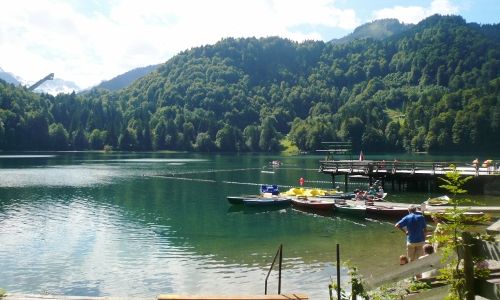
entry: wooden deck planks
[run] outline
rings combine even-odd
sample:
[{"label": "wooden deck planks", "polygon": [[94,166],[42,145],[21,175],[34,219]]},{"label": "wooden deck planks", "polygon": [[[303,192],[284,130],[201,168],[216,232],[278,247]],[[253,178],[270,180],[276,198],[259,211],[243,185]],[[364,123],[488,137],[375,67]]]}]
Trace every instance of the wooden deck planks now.
[{"label": "wooden deck planks", "polygon": [[[226,300],[230,299],[239,300],[292,300],[309,300],[308,296],[304,294],[292,293],[293,294],[270,295],[187,295],[165,294],[160,294],[157,298],[157,300]],[[0,299],[5,300],[156,300],[153,298],[125,297],[101,297],[79,296],[49,295],[29,294],[7,294]]]},{"label": "wooden deck planks", "polygon": [[141,298],[133,297],[135,298],[127,297],[102,297],[80,296],[76,296],[54,295],[28,294],[11,294],[7,293],[4,297],[0,298],[3,300],[145,300],[148,298]]},{"label": "wooden deck planks", "polygon": [[166,294],[158,296],[158,300],[226,300],[230,299],[239,300],[279,300],[290,299],[305,300],[309,299],[307,295],[303,294],[292,294],[270,295],[183,295]]}]

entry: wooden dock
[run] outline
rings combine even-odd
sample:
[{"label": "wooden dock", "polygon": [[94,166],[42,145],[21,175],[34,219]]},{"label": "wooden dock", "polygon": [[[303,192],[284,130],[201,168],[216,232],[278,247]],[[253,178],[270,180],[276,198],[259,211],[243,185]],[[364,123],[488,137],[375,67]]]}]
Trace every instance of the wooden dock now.
[{"label": "wooden dock", "polygon": [[129,297],[101,297],[79,296],[49,295],[23,294],[7,294],[0,299],[5,300],[147,300],[202,300],[226,300],[230,299],[239,300],[294,300],[309,300],[308,296],[304,294],[297,294],[293,293],[291,294],[269,295],[188,295],[166,294],[162,294],[153,299],[149,298]]},{"label": "wooden dock", "polygon": [[114,297],[102,297],[80,296],[76,296],[54,295],[28,294],[12,294],[8,293],[3,297],[0,298],[3,300],[146,300],[146,298],[142,298]]},{"label": "wooden dock", "polygon": [[[456,208],[472,212],[495,213],[500,213],[500,206],[459,206]],[[421,204],[404,203],[400,203],[387,201],[378,201],[374,203],[378,206],[387,207],[407,207],[407,208],[411,205],[416,205],[422,208]],[[424,213],[435,213],[444,212],[448,209],[454,208],[451,206],[442,206],[444,205],[434,206],[426,205],[423,208]],[[346,200],[346,204],[355,205],[360,203],[355,200]],[[315,199],[312,196],[311,199]]]},{"label": "wooden dock", "polygon": [[381,180],[386,189],[387,182],[391,184],[392,190],[396,190],[396,187],[400,190],[432,191],[437,189],[440,184],[436,178],[442,177],[448,172],[452,170],[451,165],[455,166],[457,171],[463,176],[472,176],[474,180],[471,180],[466,188],[473,193],[490,194],[496,194],[500,195],[500,163],[495,163],[488,166],[483,166],[468,164],[461,162],[426,162],[404,161],[394,161],[390,162],[382,160],[322,160],[320,163],[319,171],[332,176],[332,185],[336,185],[335,180],[336,176],[344,176],[344,181],[346,190],[351,176],[363,176],[370,184],[376,180]]},{"label": "wooden dock", "polygon": [[290,300],[294,299],[299,300],[305,300],[309,299],[307,295],[301,294],[291,294],[269,295],[177,295],[170,294],[166,295],[160,295],[157,300],[227,300],[231,299],[238,300],[284,300],[288,299]]}]

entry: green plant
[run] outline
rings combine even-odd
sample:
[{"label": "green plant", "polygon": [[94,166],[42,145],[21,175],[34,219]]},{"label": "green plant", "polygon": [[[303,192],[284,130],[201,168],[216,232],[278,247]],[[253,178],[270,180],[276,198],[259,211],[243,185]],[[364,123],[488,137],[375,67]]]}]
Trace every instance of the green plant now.
[{"label": "green plant", "polygon": [[[463,258],[460,254],[461,250],[466,246],[461,237],[461,233],[466,230],[469,224],[477,222],[487,222],[488,216],[474,217],[468,216],[464,213],[468,210],[459,206],[473,203],[470,199],[459,197],[468,191],[463,187],[473,177],[462,177],[454,165],[450,165],[451,171],[446,173],[444,177],[438,178],[445,183],[439,186],[448,191],[453,195],[450,200],[451,208],[445,210],[444,214],[438,216],[445,221],[442,225],[440,232],[432,237],[431,241],[436,242],[443,246],[438,249],[442,256],[442,261],[447,263],[440,271],[438,278],[444,280],[450,287],[449,293],[445,299],[462,299],[466,296],[465,279],[463,267]],[[486,272],[483,270],[476,274],[483,276]],[[478,257],[475,261],[479,262]]]},{"label": "green plant", "polygon": [[329,285],[329,288],[330,300],[337,300],[348,299],[348,297],[344,289],[341,288],[341,298],[339,299],[335,296],[337,292],[337,289],[338,285],[332,280]]},{"label": "green plant", "polygon": [[[351,287],[351,295],[355,295],[360,297],[363,299],[369,299],[368,294],[364,287],[364,283],[362,275],[359,273],[358,268],[352,265],[350,261],[347,261],[343,264],[348,268],[349,282],[348,282]],[[336,294],[337,284],[332,280],[329,285],[330,297],[331,300],[335,299],[333,295]],[[349,299],[349,297],[344,289],[341,288],[341,299],[337,299],[340,300],[345,299]]]},{"label": "green plant", "polygon": [[376,289],[369,292],[369,299],[376,300],[392,300],[401,299],[409,293],[407,288],[408,282],[406,281],[400,281],[400,282],[388,284],[382,286]]},{"label": "green plant", "polygon": [[412,292],[416,292],[424,290],[431,288],[431,286],[429,282],[425,282],[411,279],[410,283],[407,288],[407,291]]},{"label": "green plant", "polygon": [[0,298],[4,297],[6,295],[6,291],[4,289],[0,288]]}]

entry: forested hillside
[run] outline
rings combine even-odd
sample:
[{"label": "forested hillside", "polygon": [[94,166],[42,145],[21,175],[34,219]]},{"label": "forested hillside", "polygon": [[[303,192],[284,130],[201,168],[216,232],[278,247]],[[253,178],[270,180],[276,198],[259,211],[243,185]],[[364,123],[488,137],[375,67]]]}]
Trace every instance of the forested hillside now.
[{"label": "forested hillside", "polygon": [[369,23],[364,24],[358,27],[350,34],[341,38],[331,40],[330,43],[337,44],[341,44],[351,42],[358,39],[364,39],[369,38],[377,40],[382,40],[387,38],[393,35],[401,33],[413,27],[413,24],[407,24],[401,23],[396,19],[382,19],[380,20],[376,20]]},{"label": "forested hillside", "polygon": [[158,65],[149,65],[151,66],[142,67],[134,69],[119,75],[109,80],[101,82],[96,88],[106,89],[111,91],[115,91],[123,88],[129,86],[133,82],[138,79],[152,72],[158,68]]},{"label": "forested hillside", "polygon": [[79,149],[103,149],[104,145],[123,150],[264,151],[278,151],[280,140],[287,137],[302,150],[319,149],[322,141],[352,141],[355,149],[370,151],[429,151],[434,152],[463,151],[492,151],[500,146],[500,59],[499,25],[468,24],[460,17],[434,15],[412,27],[383,39],[365,39],[339,44],[310,41],[299,43],[276,37],[260,39],[252,38],[239,39],[227,38],[215,44],[184,51],[128,87],[117,92],[95,89],[83,95],[59,95],[55,97],[30,93],[26,89],[0,82],[0,150]]}]

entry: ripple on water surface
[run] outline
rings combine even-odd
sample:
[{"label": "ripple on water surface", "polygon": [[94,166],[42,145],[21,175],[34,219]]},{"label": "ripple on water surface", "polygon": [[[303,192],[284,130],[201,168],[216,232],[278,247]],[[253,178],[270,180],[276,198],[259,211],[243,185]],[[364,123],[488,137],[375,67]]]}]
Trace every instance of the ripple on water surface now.
[{"label": "ripple on water surface", "polygon": [[58,166],[60,167],[38,168],[6,169],[0,169],[0,187],[22,187],[39,186],[50,187],[71,186],[84,187],[112,182],[113,178],[124,176],[114,169],[102,167],[98,168],[75,166]]}]

